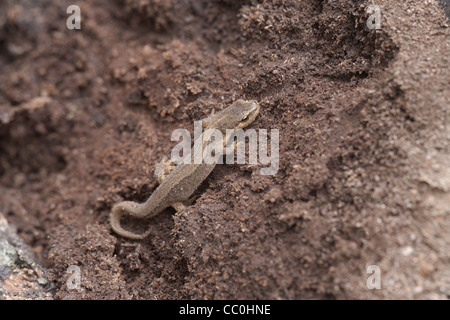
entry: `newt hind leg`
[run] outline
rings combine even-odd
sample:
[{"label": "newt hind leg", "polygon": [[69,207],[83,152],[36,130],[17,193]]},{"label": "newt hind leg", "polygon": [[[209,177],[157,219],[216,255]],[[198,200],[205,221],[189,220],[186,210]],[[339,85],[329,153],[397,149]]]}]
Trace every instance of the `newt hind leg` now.
[{"label": "newt hind leg", "polygon": [[187,203],[183,202],[176,202],[170,205],[178,212],[186,208]]}]

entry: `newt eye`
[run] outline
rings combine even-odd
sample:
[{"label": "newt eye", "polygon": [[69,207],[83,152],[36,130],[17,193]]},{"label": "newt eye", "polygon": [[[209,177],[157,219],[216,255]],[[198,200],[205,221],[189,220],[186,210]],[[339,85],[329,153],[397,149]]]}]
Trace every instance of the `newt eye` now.
[{"label": "newt eye", "polygon": [[248,119],[248,115],[245,115],[242,119],[241,121],[246,121]]}]

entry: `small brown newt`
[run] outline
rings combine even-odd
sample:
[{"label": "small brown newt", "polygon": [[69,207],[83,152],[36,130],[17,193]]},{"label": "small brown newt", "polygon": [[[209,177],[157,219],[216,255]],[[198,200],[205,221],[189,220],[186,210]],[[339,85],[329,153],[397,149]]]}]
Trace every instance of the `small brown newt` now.
[{"label": "small brown newt", "polygon": [[[156,215],[171,205],[177,211],[184,209],[184,202],[188,201],[194,192],[213,170],[216,164],[208,164],[203,162],[199,164],[192,163],[188,164],[183,164],[173,167],[170,162],[163,159],[161,163],[156,166],[155,175],[160,185],[151,195],[145,203],[138,203],[130,201],[123,201],[113,206],[110,216],[110,223],[113,230],[118,234],[124,237],[132,239],[142,239],[148,236],[151,230],[149,230],[142,234],[138,234],[124,229],[120,223],[120,219],[123,213],[140,218],[149,218]],[[202,120],[203,129],[219,129],[225,135],[227,129],[233,129],[237,130],[246,127],[254,121],[259,112],[259,104],[255,101],[246,101],[239,99],[225,109]]]}]

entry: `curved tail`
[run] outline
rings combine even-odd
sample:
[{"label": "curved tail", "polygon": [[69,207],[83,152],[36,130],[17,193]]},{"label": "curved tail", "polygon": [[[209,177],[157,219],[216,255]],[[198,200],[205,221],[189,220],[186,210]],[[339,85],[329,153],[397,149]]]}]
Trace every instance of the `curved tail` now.
[{"label": "curved tail", "polygon": [[139,209],[141,205],[135,202],[128,201],[124,201],[115,205],[112,209],[110,216],[110,221],[111,227],[113,231],[122,236],[131,239],[138,240],[146,238],[150,234],[150,230],[149,230],[142,234],[138,234],[124,229],[120,223],[120,219],[124,212],[135,216],[139,216]]}]

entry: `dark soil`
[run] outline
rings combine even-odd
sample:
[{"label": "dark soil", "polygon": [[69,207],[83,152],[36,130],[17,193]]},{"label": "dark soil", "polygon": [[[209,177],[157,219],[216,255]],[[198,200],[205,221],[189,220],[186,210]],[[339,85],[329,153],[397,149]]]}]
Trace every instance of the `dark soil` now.
[{"label": "dark soil", "polygon": [[[230,0],[94,0],[81,2],[82,30],[68,30],[66,9],[74,1],[26,0],[0,1],[0,210],[17,229],[19,234],[50,271],[57,299],[300,299],[450,298],[450,135],[448,117],[450,101],[450,28],[444,12],[437,1],[376,1],[381,8],[381,30],[371,30],[366,27],[368,1]],[[163,156],[169,156],[174,143],[169,139],[175,128],[193,129],[193,123],[241,98],[258,100],[262,110],[251,128],[280,130],[280,169],[275,176],[261,176],[258,165],[219,165],[200,188],[196,202],[180,213],[169,208],[151,220],[125,222],[133,230],[153,229],[146,240],[132,241],[112,233],[107,219],[112,205],[123,200],[144,201],[158,185],[152,171]],[[368,265],[380,266],[382,290],[369,290],[366,284]],[[81,271],[81,291],[67,289],[68,266],[77,264]]]}]

